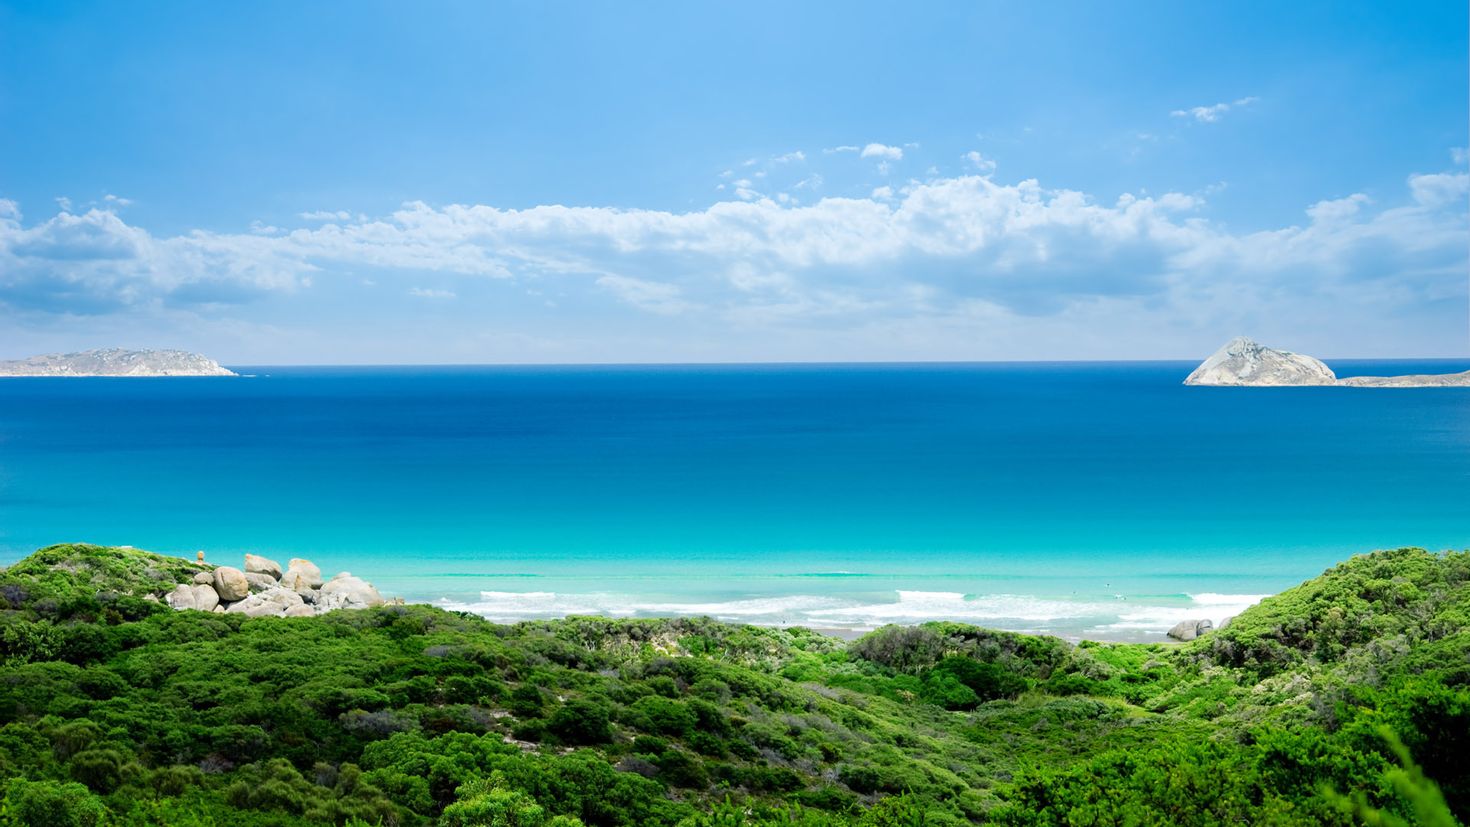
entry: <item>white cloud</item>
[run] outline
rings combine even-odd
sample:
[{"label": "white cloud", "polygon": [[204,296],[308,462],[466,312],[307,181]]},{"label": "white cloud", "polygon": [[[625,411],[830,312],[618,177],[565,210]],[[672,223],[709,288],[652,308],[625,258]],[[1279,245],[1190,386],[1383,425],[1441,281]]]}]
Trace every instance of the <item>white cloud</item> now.
[{"label": "white cloud", "polygon": [[1465,165],[1467,162],[1467,148],[1463,147],[1454,147],[1450,149],[1450,154],[1453,162],[1457,165]]},{"label": "white cloud", "polygon": [[336,302],[367,280],[418,298],[453,298],[458,279],[498,279],[500,296],[535,292],[566,306],[611,306],[611,300],[654,315],[697,314],[712,337],[775,348],[798,330],[824,330],[812,342],[883,342],[921,356],[934,336],[953,335],[981,344],[1001,329],[1065,332],[1067,324],[1157,331],[1206,330],[1296,314],[1313,323],[1372,325],[1465,298],[1467,173],[1461,171],[1409,176],[1399,197],[1353,195],[1310,205],[1298,224],[1242,234],[1200,216],[1203,195],[1124,196],[1108,203],[1074,190],[1046,188],[1034,180],[1003,183],[988,175],[966,175],[877,188],[866,198],[827,197],[800,205],[760,195],[747,178],[731,182],[739,197],[687,212],[550,205],[518,210],[482,205],[406,204],[389,215],[278,229],[262,225],[240,233],[196,232],[158,237],[107,210],[59,214],[27,226],[16,203],[0,199],[0,320],[11,322],[18,313],[73,317],[154,311],[235,314],[230,308],[267,300]]},{"label": "white cloud", "polygon": [[755,190],[753,182],[749,179],[740,179],[733,182],[734,190],[738,198],[748,201],[760,200],[763,196],[759,191]]},{"label": "white cloud", "polygon": [[303,219],[309,221],[347,221],[352,219],[352,214],[346,210],[332,211],[317,210],[319,211],[312,211],[302,212],[297,215]]},{"label": "white cloud", "polygon": [[772,162],[779,164],[806,161],[806,156],[804,152],[798,150],[778,156],[772,157]]},{"label": "white cloud", "polygon": [[843,145],[835,147],[829,148],[823,150],[824,154],[843,153],[851,152],[854,153],[860,152],[862,148],[854,145]]},{"label": "white cloud", "polygon": [[125,207],[134,203],[131,199],[120,197],[110,193],[103,196],[103,202],[120,207]]},{"label": "white cloud", "polygon": [[1470,191],[1470,173],[1441,173],[1411,176],[1409,182],[1411,193],[1416,202],[1427,207],[1441,207],[1458,202],[1462,208],[1467,195]]},{"label": "white cloud", "polygon": [[985,157],[978,151],[972,151],[965,153],[962,157],[983,174],[987,174],[995,171],[996,167],[996,163],[992,160]]},{"label": "white cloud", "polygon": [[896,161],[903,159],[903,148],[895,146],[890,146],[878,143],[869,143],[860,151],[860,158],[878,158],[890,161]]},{"label": "white cloud", "polygon": [[1186,109],[1175,110],[1170,113],[1172,117],[1191,118],[1198,122],[1205,123],[1213,123],[1219,121],[1225,113],[1234,108],[1240,108],[1256,103],[1260,99],[1255,96],[1248,96],[1229,102],[1222,102],[1207,106],[1197,106]]},{"label": "white cloud", "polygon": [[1323,224],[1347,221],[1357,216],[1363,206],[1371,203],[1371,199],[1362,193],[1357,193],[1344,198],[1320,201],[1310,207],[1305,211],[1315,224]]},{"label": "white cloud", "polygon": [[596,284],[616,295],[621,301],[650,312],[662,314],[676,314],[692,309],[693,305],[681,299],[681,290],[677,285],[622,276],[608,275],[597,279]]}]

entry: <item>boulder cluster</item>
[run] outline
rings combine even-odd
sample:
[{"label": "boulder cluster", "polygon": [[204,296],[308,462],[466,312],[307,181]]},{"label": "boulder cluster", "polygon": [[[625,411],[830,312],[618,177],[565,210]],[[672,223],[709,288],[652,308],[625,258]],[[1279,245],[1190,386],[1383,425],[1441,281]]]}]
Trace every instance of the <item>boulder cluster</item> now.
[{"label": "boulder cluster", "polygon": [[167,604],[175,609],[244,614],[249,617],[294,617],[309,616],[339,609],[360,609],[381,605],[386,602],[371,584],[347,572],[342,572],[325,581],[319,568],[308,560],[291,559],[284,571],[278,562],[262,556],[245,554],[243,570],[228,565],[197,573],[192,584],[180,584],[164,597]]},{"label": "boulder cluster", "polygon": [[[1181,641],[1188,642],[1211,632],[1216,628],[1210,619],[1186,619],[1178,623],[1167,632],[1167,636]],[[1228,619],[1221,624],[1222,629]]]}]

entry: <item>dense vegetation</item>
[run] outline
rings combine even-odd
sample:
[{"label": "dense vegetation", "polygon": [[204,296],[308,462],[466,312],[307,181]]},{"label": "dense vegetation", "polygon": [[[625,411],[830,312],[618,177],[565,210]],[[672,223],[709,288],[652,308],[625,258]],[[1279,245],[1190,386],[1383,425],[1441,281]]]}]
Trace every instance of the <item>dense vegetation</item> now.
[{"label": "dense vegetation", "polygon": [[661,825],[1242,824],[1451,824],[1470,810],[1470,556],[1403,549],[1358,557],[1239,616],[1226,628],[1187,645],[1080,644],[943,623],[881,629],[851,644],[806,631],[726,625],[706,620],[571,620],[503,626],[425,606],[390,606],[293,620],[172,611],[148,597],[200,570],[194,563],[133,550],[72,545],[47,548],[0,573],[0,824],[93,825]]}]

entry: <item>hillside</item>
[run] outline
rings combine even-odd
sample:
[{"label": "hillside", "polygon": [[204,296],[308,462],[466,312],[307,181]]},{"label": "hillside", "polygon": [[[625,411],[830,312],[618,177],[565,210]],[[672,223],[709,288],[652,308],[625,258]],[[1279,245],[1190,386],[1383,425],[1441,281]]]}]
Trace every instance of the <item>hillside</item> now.
[{"label": "hillside", "polygon": [[[1187,644],[1080,644],[946,623],[884,628],[850,644],[808,631],[727,625],[707,620],[570,620],[504,626],[426,606],[389,606],[294,619],[170,610],[156,599],[202,566],[133,549],[67,545],[44,549],[0,574],[0,824],[237,825],[816,825],[1361,823],[1376,816],[1447,825],[1470,808],[1470,599],[1470,554],[1403,549],[1359,556],[1240,615],[1226,628]],[[1437,787],[1400,763],[1395,738]]]}]

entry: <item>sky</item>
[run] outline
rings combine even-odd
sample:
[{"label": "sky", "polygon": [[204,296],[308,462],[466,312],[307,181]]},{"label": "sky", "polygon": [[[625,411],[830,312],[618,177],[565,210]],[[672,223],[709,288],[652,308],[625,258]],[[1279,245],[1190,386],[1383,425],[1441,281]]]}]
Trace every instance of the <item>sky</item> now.
[{"label": "sky", "polygon": [[237,365],[309,364],[1138,359],[1200,359],[1236,334],[1325,358],[1470,356],[1470,86],[1465,2],[1238,2],[743,2],[113,3],[0,1],[0,358],[104,346],[185,348]]}]

